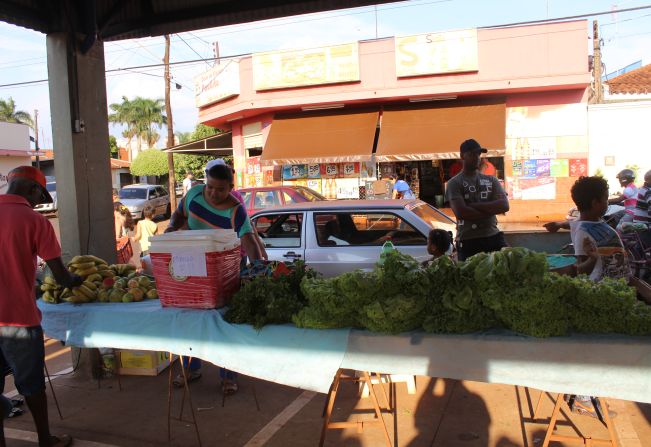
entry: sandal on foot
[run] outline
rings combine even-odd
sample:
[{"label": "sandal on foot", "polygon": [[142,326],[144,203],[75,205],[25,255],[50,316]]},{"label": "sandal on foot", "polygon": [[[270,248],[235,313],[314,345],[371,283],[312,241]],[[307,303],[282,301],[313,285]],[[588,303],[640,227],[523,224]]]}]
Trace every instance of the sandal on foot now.
[{"label": "sandal on foot", "polygon": [[72,445],[72,438],[68,435],[62,435],[58,437],[54,436],[51,436],[50,441],[50,447],[67,447],[71,445]]},{"label": "sandal on foot", "polygon": [[21,415],[25,412],[21,409],[16,407],[13,407],[7,416],[7,418],[13,418]]},{"label": "sandal on foot", "polygon": [[222,381],[222,392],[226,395],[231,395],[235,394],[238,390],[238,386],[236,382],[232,380],[226,379]]},{"label": "sandal on foot", "polygon": [[[193,382],[196,381],[201,378],[201,372],[197,371],[192,371],[187,373],[186,372],[187,380],[188,384]],[[180,388],[184,386],[184,378],[182,374],[180,374],[176,376],[176,377],[173,381],[173,385],[178,388]]]}]

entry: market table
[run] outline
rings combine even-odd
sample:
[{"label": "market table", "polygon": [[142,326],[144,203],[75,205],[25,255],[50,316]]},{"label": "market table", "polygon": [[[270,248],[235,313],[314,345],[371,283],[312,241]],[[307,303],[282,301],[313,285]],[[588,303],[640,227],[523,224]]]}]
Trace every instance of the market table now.
[{"label": "market table", "polygon": [[165,351],[195,357],[253,377],[308,390],[326,393],[339,368],[398,374],[418,375],[524,386],[556,393],[582,394],[651,403],[651,337],[579,336],[539,339],[501,332],[461,335],[442,335],[417,333],[389,336],[354,330],[313,330],[296,328],[292,325],[268,326],[258,331],[247,325],[232,325],[224,321],[220,311],[165,308],[156,300],[137,303],[99,303],[78,305],[38,303],[43,315],[43,327],[46,335],[78,347],[110,347],[114,348]]},{"label": "market table", "polygon": [[[390,336],[349,329],[327,330],[300,329],[292,325],[275,325],[256,330],[248,325],[232,325],[223,320],[222,311],[164,308],[156,300],[137,303],[49,304],[39,301],[38,305],[43,315],[42,325],[46,335],[78,347],[113,348],[164,351],[203,359],[231,370],[264,380],[319,392],[329,392],[320,446],[324,443],[327,429],[348,427],[362,422],[331,422],[330,417],[342,369],[362,371],[369,389],[373,388],[367,371],[437,377],[524,386],[557,393],[556,401],[543,446],[554,440],[601,443],[617,446],[614,426],[606,416],[610,439],[603,440],[557,435],[553,433],[565,394],[581,394],[651,403],[651,337],[580,336],[540,339],[499,331],[460,335],[438,335],[419,332]],[[377,419],[372,422],[383,428],[388,447],[391,443],[375,394],[371,392]],[[192,412],[198,440],[201,445],[198,427]],[[168,405],[168,438],[170,433]]]}]

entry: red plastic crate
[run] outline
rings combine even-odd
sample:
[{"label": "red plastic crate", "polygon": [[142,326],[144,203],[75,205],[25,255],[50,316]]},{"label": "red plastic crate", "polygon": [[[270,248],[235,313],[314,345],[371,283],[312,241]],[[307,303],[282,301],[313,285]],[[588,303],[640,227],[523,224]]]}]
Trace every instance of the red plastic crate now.
[{"label": "red plastic crate", "polygon": [[218,252],[209,252],[205,254],[207,277],[190,276],[186,277],[171,276],[171,253],[151,253],[150,255],[159,296],[163,307],[177,307],[206,309],[223,307],[229,303],[232,296],[239,288],[240,249],[238,245],[236,248]]}]

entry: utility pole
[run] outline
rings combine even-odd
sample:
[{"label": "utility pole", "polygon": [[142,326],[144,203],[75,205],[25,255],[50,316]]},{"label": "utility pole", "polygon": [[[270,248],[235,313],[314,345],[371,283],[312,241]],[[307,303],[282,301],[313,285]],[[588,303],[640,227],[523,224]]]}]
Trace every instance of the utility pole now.
[{"label": "utility pole", "polygon": [[[174,140],[173,123],[170,96],[170,71],[169,67],[170,45],[170,36],[166,34],[165,36],[165,51],[164,58],[165,70],[164,74],[165,82],[165,103],[167,122],[167,148],[174,146]],[[170,201],[170,205],[173,212],[177,206],[173,153],[168,152],[168,182]]]},{"label": "utility pole", "polygon": [[39,147],[38,126],[38,111],[36,108],[34,111],[34,134],[35,150],[36,154],[35,157],[36,164],[36,168],[40,170],[40,166]]},{"label": "utility pole", "polygon": [[601,54],[598,21],[594,19],[593,24],[593,67],[594,87],[595,91],[594,98],[594,103],[599,104],[603,102],[602,68]]}]

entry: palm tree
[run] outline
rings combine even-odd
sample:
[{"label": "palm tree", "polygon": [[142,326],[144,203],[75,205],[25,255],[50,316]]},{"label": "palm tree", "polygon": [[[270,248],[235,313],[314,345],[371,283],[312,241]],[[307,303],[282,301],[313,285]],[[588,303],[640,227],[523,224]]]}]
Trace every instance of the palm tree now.
[{"label": "palm tree", "polygon": [[33,128],[33,121],[31,116],[28,112],[16,110],[16,106],[14,101],[12,97],[8,97],[10,98],[7,100],[0,99],[0,121],[15,123],[26,124]]},{"label": "palm tree", "polygon": [[155,123],[160,128],[167,122],[166,117],[163,113],[164,101],[161,99],[155,99],[143,98],[138,96],[131,100],[124,96],[121,103],[110,104],[109,108],[114,112],[109,114],[109,121],[115,124],[123,124],[128,128],[123,132],[123,136],[127,138],[129,147],[132,138],[136,137],[138,142],[138,151],[141,151],[141,146],[143,139],[151,147],[157,142],[160,137],[152,127]]}]

